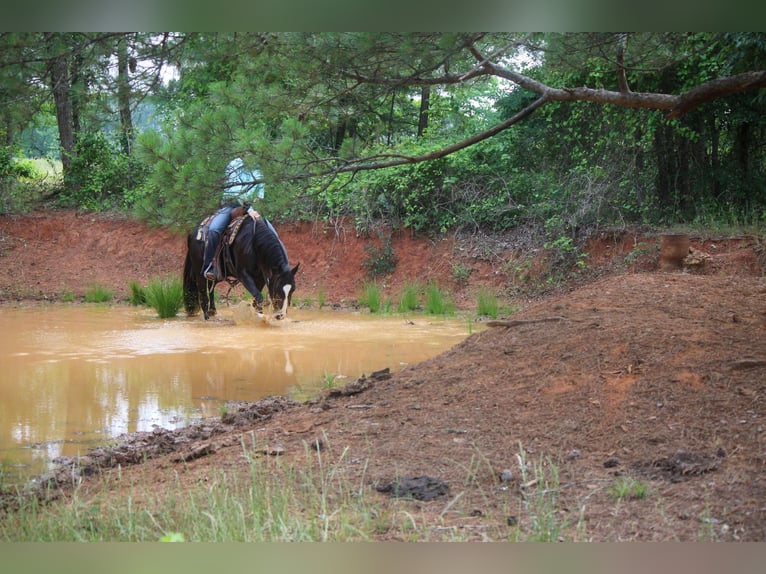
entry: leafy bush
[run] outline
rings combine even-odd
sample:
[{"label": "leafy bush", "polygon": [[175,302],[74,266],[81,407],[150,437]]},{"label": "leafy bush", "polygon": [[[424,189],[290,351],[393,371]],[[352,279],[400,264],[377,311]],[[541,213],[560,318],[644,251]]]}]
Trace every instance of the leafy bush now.
[{"label": "leafy bush", "polygon": [[66,189],[60,196],[61,205],[94,210],[101,210],[119,207],[128,207],[134,200],[134,188],[138,187],[145,177],[146,168],[135,159],[126,155],[101,132],[82,135],[76,146],[66,183]]},{"label": "leafy bush", "polygon": [[363,264],[368,269],[368,275],[372,278],[386,275],[391,273],[395,270],[398,258],[392,246],[390,237],[386,237],[383,241],[382,246],[370,245],[365,246],[364,250],[368,255]]}]

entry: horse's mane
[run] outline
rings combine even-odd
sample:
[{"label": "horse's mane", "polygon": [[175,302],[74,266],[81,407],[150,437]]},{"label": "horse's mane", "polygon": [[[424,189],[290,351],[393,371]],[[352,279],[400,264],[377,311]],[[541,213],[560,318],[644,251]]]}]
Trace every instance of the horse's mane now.
[{"label": "horse's mane", "polygon": [[282,243],[265,218],[259,220],[245,221],[242,230],[249,236],[244,248],[245,252],[248,256],[253,256],[256,244],[260,252],[270,268],[282,271],[289,270],[289,262],[287,253]]}]

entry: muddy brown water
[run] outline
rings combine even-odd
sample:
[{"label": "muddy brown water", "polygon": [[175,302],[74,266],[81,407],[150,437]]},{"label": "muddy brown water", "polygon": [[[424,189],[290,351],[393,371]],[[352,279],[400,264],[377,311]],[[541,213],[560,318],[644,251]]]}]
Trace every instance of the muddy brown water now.
[{"label": "muddy brown water", "polygon": [[125,306],[63,305],[5,308],[0,315],[0,469],[6,481],[45,472],[57,456],[74,456],[111,441],[124,433],[151,430],[157,426],[174,430],[201,418],[219,416],[226,401],[255,401],[268,395],[284,395],[299,399],[310,397],[329,385],[339,385],[388,366],[393,371],[431,357],[457,344],[477,328],[466,320],[411,316],[383,317],[354,312],[291,310],[291,318],[281,322],[256,318],[247,303],[221,310],[219,315],[207,322],[198,317],[162,320],[150,309]]}]

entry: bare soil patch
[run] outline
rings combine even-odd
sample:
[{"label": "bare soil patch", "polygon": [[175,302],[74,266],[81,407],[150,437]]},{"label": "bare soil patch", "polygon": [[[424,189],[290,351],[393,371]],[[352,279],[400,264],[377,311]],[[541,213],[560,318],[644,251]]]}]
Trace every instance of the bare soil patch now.
[{"label": "bare soil patch", "polygon": [[[656,237],[636,233],[606,234],[588,246],[590,273],[581,280],[531,297],[518,295],[521,282],[534,283],[543,261],[508,243],[473,244],[453,238],[434,240],[396,232],[391,238],[400,262],[385,286],[393,291],[406,281],[435,279],[453,290],[460,305],[469,306],[476,286],[486,285],[511,298],[519,310],[443,354],[392,375],[380,372],[304,404],[278,399],[242,406],[225,417],[174,434],[164,430],[133,437],[137,452],[150,453],[147,461],[133,465],[129,448],[120,460],[115,450],[96,453],[84,465],[86,491],[124,495],[116,481],[101,480],[118,463],[123,477],[153,484],[198,484],[223,468],[243,471],[242,437],[263,445],[263,457],[302,458],[314,452],[305,445],[319,445],[325,457],[347,457],[373,495],[386,500],[405,478],[438,494],[430,500],[412,500],[408,509],[433,527],[433,537],[458,529],[462,538],[503,539],[518,520],[525,489],[537,487],[523,482],[518,460],[540,461],[559,470],[559,502],[555,517],[568,525],[567,537],[584,540],[766,540],[766,282],[762,269],[762,240],[755,238],[692,238],[692,246],[703,263],[671,272],[658,271]],[[126,296],[128,281],[144,281],[157,275],[180,273],[185,251],[184,237],[122,219],[67,212],[19,218],[0,217],[0,299],[10,302],[41,298],[56,299],[67,290],[76,294],[96,281]],[[365,246],[375,241],[342,229],[299,224],[278,226],[293,264],[300,261],[299,293],[323,291],[329,304],[351,304],[365,280]],[[649,486],[647,497],[617,501],[611,489],[618,477],[635,479]],[[397,540],[406,535],[394,527],[379,532],[379,539]],[[468,286],[455,271],[457,264],[471,270]],[[459,493],[460,503],[446,508]]]}]

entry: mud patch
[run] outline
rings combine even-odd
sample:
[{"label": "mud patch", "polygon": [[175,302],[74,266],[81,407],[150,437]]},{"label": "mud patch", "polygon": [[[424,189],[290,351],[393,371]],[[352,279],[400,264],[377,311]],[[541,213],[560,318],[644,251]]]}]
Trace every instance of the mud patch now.
[{"label": "mud patch", "polygon": [[720,449],[713,455],[696,453],[684,450],[679,450],[669,456],[638,466],[643,472],[653,478],[663,478],[675,483],[687,480],[694,477],[717,470],[725,458],[725,450]]},{"label": "mud patch", "polygon": [[441,480],[427,476],[420,476],[416,477],[407,477],[376,486],[378,492],[391,494],[390,496],[398,498],[410,498],[422,501],[428,501],[437,499],[445,496],[449,494],[449,485]]}]

